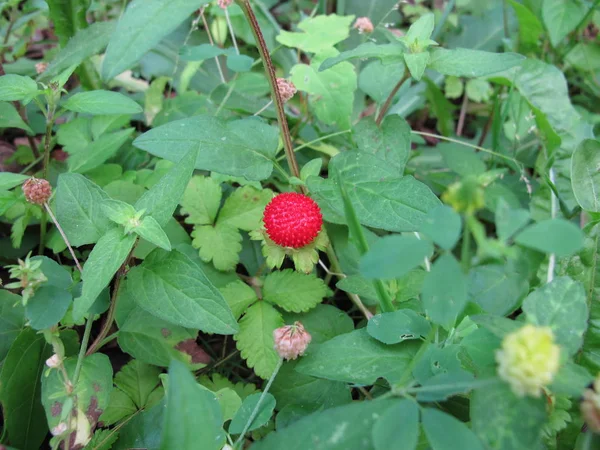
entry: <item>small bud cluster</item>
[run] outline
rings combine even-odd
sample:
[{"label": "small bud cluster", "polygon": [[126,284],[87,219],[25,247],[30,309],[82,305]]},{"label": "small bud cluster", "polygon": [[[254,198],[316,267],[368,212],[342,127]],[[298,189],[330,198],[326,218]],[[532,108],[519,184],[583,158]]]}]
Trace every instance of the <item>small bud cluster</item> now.
[{"label": "small bud cluster", "polygon": [[10,277],[19,281],[7,284],[5,287],[8,289],[22,289],[21,293],[23,305],[26,306],[29,300],[34,294],[37,288],[43,283],[47,281],[47,279],[41,269],[42,259],[31,260],[31,254],[28,254],[25,260],[18,259],[18,264],[6,266],[9,271]]},{"label": "small bud cluster", "polygon": [[296,94],[297,90],[293,83],[283,78],[277,78],[277,87],[282,100],[285,104],[287,102]]},{"label": "small bud cluster", "polygon": [[357,29],[361,34],[367,33],[371,33],[374,31],[374,27],[371,21],[368,17],[361,17],[357,18],[353,26],[353,28]]},{"label": "small bud cluster", "polygon": [[497,351],[496,358],[498,365],[498,373],[501,378],[509,383],[514,393],[520,397],[528,395],[534,397],[540,397],[544,388],[552,382],[559,368],[560,360],[560,348],[554,342],[554,337],[552,331],[549,327],[538,327],[528,324],[509,334],[503,340],[501,350]]},{"label": "small bud cluster", "polygon": [[33,177],[24,182],[22,187],[26,200],[31,203],[35,204],[42,205],[48,201],[52,193],[52,188],[50,184],[47,180]]},{"label": "small bud cluster", "polygon": [[218,0],[218,6],[223,9],[225,9],[229,7],[233,2],[233,0]]},{"label": "small bud cluster", "polygon": [[292,325],[288,325],[275,329],[273,333],[275,344],[275,349],[281,358],[288,360],[294,360],[299,356],[303,355],[306,349],[311,341],[312,337],[305,329],[301,322],[297,321]]},{"label": "small bud cluster", "polygon": [[36,63],[35,66],[36,72],[38,75],[44,73],[48,66],[48,63],[46,62],[38,62],[40,63]]}]

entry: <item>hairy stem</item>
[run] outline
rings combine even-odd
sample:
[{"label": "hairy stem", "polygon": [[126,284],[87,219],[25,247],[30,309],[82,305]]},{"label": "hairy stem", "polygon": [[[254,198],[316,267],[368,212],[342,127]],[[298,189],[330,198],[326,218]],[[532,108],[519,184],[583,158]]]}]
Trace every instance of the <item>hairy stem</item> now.
[{"label": "hairy stem", "polygon": [[[270,84],[271,94],[275,104],[277,112],[279,126],[281,130],[286,157],[292,175],[300,179],[300,174],[299,167],[294,152],[290,133],[283,105],[284,104],[278,91],[275,70],[265,41],[251,6],[248,0],[237,0],[243,11],[249,23],[256,41],[261,58]],[[304,187],[300,188],[305,191]]]},{"label": "hairy stem", "polygon": [[68,239],[54,214],[48,204],[49,203],[44,203],[44,207],[54,224],[58,230],[70,253],[74,260],[76,266],[80,273],[84,272],[83,271],[78,259],[76,256],[74,251]]},{"label": "hairy stem", "polygon": [[[43,173],[43,179],[47,179],[50,160],[52,130],[54,122],[55,105],[48,105],[48,111],[46,121],[46,130],[44,148]],[[40,224],[40,239],[38,253],[42,254],[45,246],[45,242],[47,227],[47,216],[44,210]]]},{"label": "hairy stem", "polygon": [[376,125],[380,126],[386,114],[389,109],[394,98],[396,94],[402,85],[410,76],[410,71],[406,67],[404,73],[402,77],[394,87],[388,96],[385,102],[381,108],[378,115],[376,119]]},{"label": "hairy stem", "polygon": [[79,378],[82,366],[90,336],[91,332],[92,325],[94,320],[93,315],[91,313],[86,322],[84,333],[82,340],[80,349],[72,382],[74,388],[76,386]]}]

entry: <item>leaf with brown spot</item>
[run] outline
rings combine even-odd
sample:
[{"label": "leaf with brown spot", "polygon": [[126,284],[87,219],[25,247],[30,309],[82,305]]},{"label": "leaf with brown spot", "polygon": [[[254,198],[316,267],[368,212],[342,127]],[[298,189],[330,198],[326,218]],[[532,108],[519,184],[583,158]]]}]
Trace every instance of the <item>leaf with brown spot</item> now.
[{"label": "leaf with brown spot", "polygon": [[200,347],[198,345],[195,339],[188,339],[177,344],[175,348],[180,351],[190,356],[192,364],[206,364],[210,363],[211,359],[209,355]]}]

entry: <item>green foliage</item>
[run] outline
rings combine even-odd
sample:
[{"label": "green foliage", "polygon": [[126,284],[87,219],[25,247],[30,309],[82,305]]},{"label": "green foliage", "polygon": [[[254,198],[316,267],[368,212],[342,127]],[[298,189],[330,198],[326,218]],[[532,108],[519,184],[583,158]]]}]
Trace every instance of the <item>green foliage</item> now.
[{"label": "green foliage", "polygon": [[297,48],[303,51],[311,53],[319,53],[332,47],[339,42],[347,38],[349,34],[349,27],[355,16],[338,16],[333,14],[328,16],[319,16],[312,18],[306,19],[298,24],[298,29],[303,32],[295,32],[281,31],[277,37],[277,41],[284,45]]}]

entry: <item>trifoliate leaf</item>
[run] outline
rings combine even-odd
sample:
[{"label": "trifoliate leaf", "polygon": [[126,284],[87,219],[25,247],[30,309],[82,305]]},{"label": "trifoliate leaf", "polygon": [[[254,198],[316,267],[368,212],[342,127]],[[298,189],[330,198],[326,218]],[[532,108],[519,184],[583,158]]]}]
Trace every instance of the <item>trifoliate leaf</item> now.
[{"label": "trifoliate leaf", "polygon": [[219,289],[229,306],[235,318],[238,319],[245,311],[249,306],[257,300],[257,296],[254,290],[247,284],[240,280],[237,280]]},{"label": "trifoliate leaf", "polygon": [[232,419],[238,411],[242,404],[242,400],[238,394],[233,389],[229,388],[225,388],[214,393],[220,405],[223,415],[223,421],[225,422]]},{"label": "trifoliate leaf", "polygon": [[111,425],[119,421],[136,413],[138,410],[137,406],[128,394],[119,389],[112,389],[108,405],[102,414],[99,420],[103,422],[107,426]]},{"label": "trifoliate leaf", "polygon": [[214,226],[210,225],[195,226],[192,235],[193,239],[192,243],[193,247],[198,248],[201,259],[206,262],[212,261],[214,265],[218,270],[226,271],[234,269],[239,260],[239,254],[242,248],[241,242],[242,238],[241,234],[236,228],[218,223]]},{"label": "trifoliate leaf", "polygon": [[134,359],[122,368],[115,376],[114,383],[119,389],[127,394],[135,403],[140,408],[146,406],[149,396],[159,383],[159,377],[161,370],[156,367]]},{"label": "trifoliate leaf", "polygon": [[185,191],[182,199],[180,203],[182,207],[181,212],[183,215],[187,215],[185,222],[200,225],[210,224],[214,223],[220,204],[222,195],[222,191],[219,183],[212,178],[201,176],[194,176],[190,181]]},{"label": "trifoliate leaf", "polygon": [[330,15],[322,15],[312,18],[306,19],[299,23],[297,28],[303,32],[295,32],[281,31],[276,39],[280,43],[289,47],[294,47],[309,53],[318,53],[324,50],[331,48],[336,44],[346,39],[349,35],[350,26],[355,16],[340,16],[332,14]]},{"label": "trifoliate leaf", "polygon": [[466,84],[466,93],[469,99],[475,102],[479,103],[488,101],[493,91],[492,87],[488,81],[481,79],[474,78],[467,81]]},{"label": "trifoliate leaf", "polygon": [[461,97],[464,89],[462,80],[460,78],[453,76],[447,76],[445,80],[444,88],[446,97],[450,99],[455,99]]},{"label": "trifoliate leaf", "polygon": [[217,392],[226,388],[230,388],[234,390],[242,400],[256,391],[256,385],[252,383],[239,382],[235,384],[224,376],[214,372],[210,378],[208,375],[202,375],[198,380],[199,383],[214,392]]},{"label": "trifoliate leaf", "polygon": [[162,228],[154,218],[150,216],[145,216],[140,225],[134,228],[134,231],[140,236],[149,242],[165,250],[170,251],[171,249],[171,245],[168,236]]},{"label": "trifoliate leaf", "polygon": [[226,200],[219,214],[218,220],[219,224],[223,224],[244,230],[251,231],[259,228],[263,213],[265,207],[273,197],[273,192],[268,189],[260,191],[251,186],[244,186],[233,192]]},{"label": "trifoliate leaf", "polygon": [[307,311],[319,304],[327,293],[327,287],[321,279],[312,274],[303,274],[286,268],[286,270],[274,272],[267,276],[263,288],[263,296],[264,300],[279,306],[287,311],[294,312],[302,312]]},{"label": "trifoliate leaf", "polygon": [[238,333],[234,335],[237,347],[249,367],[254,369],[255,373],[263,379],[269,378],[273,372],[279,360],[279,356],[274,348],[274,344],[273,331],[277,328],[283,326],[284,322],[280,313],[272,306],[266,302],[262,301],[256,303],[249,308],[244,316],[239,323],[240,327]]}]

